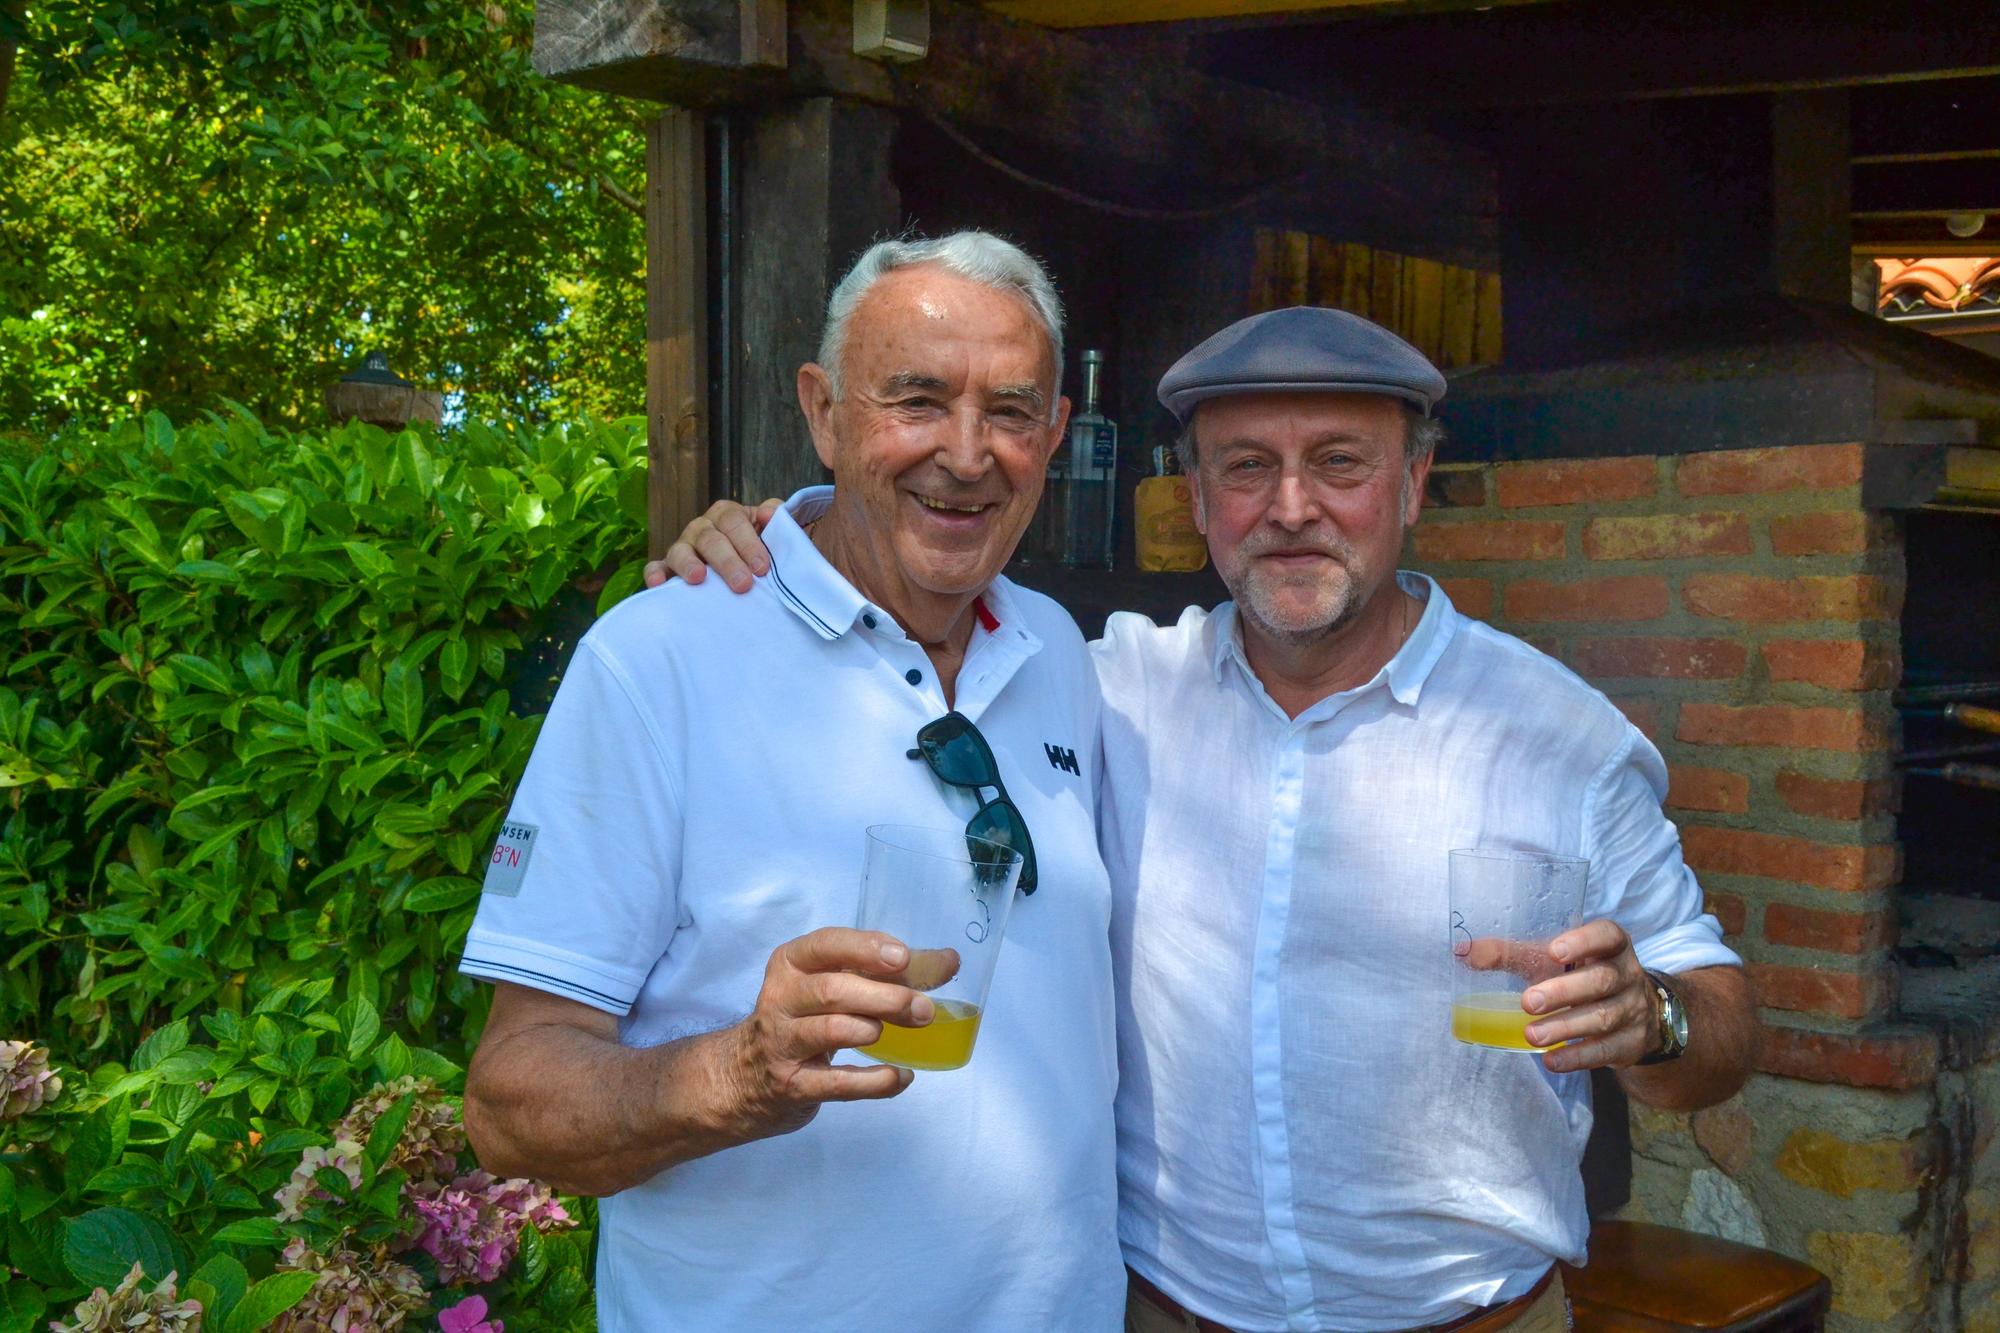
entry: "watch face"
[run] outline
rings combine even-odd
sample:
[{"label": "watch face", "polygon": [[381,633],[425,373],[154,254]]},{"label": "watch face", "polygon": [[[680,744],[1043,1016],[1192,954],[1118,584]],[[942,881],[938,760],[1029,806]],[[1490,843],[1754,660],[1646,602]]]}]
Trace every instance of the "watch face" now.
[{"label": "watch face", "polygon": [[1688,1042],[1689,1031],[1686,1011],[1677,998],[1670,993],[1666,1007],[1666,1023],[1672,1035],[1674,1050],[1684,1050]]}]

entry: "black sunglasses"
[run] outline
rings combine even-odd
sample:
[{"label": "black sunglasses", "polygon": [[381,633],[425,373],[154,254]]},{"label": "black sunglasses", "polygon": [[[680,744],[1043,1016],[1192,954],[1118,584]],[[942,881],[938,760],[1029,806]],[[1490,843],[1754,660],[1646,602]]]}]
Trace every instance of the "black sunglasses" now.
[{"label": "black sunglasses", "polygon": [[[990,863],[992,853],[985,848],[991,843],[1019,853],[1022,861],[1017,887],[1025,894],[1032,894],[1037,887],[1036,858],[1025,820],[1004,789],[991,748],[973,723],[955,710],[925,725],[918,733],[918,744],[911,757],[922,757],[941,782],[971,790],[983,800],[964,831],[975,863]],[[983,788],[992,787],[998,793],[992,800],[984,800]]]}]

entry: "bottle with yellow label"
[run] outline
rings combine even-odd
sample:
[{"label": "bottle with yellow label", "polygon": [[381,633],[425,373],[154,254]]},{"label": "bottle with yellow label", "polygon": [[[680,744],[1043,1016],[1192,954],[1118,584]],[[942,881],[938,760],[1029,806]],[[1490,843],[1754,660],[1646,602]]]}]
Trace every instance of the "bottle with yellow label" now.
[{"label": "bottle with yellow label", "polygon": [[1134,531],[1137,569],[1146,572],[1194,572],[1205,567],[1207,560],[1206,542],[1194,523],[1192,492],[1186,477],[1178,474],[1171,448],[1157,445],[1152,452],[1155,475],[1142,479],[1135,490]]}]

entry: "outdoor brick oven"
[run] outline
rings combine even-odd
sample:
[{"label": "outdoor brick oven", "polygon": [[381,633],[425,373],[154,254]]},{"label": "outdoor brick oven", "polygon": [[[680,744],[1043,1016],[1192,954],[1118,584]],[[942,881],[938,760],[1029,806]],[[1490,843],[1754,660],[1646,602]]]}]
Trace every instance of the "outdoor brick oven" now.
[{"label": "outdoor brick oven", "polygon": [[1454,435],[1439,462],[1409,560],[1438,577],[1458,607],[1536,643],[1604,690],[1665,753],[1685,854],[1754,980],[1767,1033],[1760,1072],[1738,1099],[1690,1117],[1632,1107],[1630,1215],[1765,1245],[1815,1263],[1834,1281],[1833,1329],[2000,1329],[2000,793],[1932,777],[1901,778],[1899,756],[2000,741],[1942,717],[1944,699],[2000,704],[2000,689],[1972,698],[1965,684],[2000,682],[2000,468],[2000,364],[1843,310],[1771,298],[1757,306],[1657,323],[1610,360],[1535,373],[1477,373],[1455,381],[1444,413]]}]

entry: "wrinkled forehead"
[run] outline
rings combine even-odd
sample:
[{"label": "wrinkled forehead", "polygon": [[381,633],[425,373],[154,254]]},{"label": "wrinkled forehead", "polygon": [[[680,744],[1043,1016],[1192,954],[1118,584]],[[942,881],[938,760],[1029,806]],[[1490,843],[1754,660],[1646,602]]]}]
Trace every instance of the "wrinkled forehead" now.
[{"label": "wrinkled forehead", "polygon": [[871,286],[856,310],[846,350],[847,370],[875,374],[906,372],[924,361],[963,358],[1048,387],[1057,375],[1052,341],[1024,295],[983,284],[935,265],[925,264],[891,271]]}]

